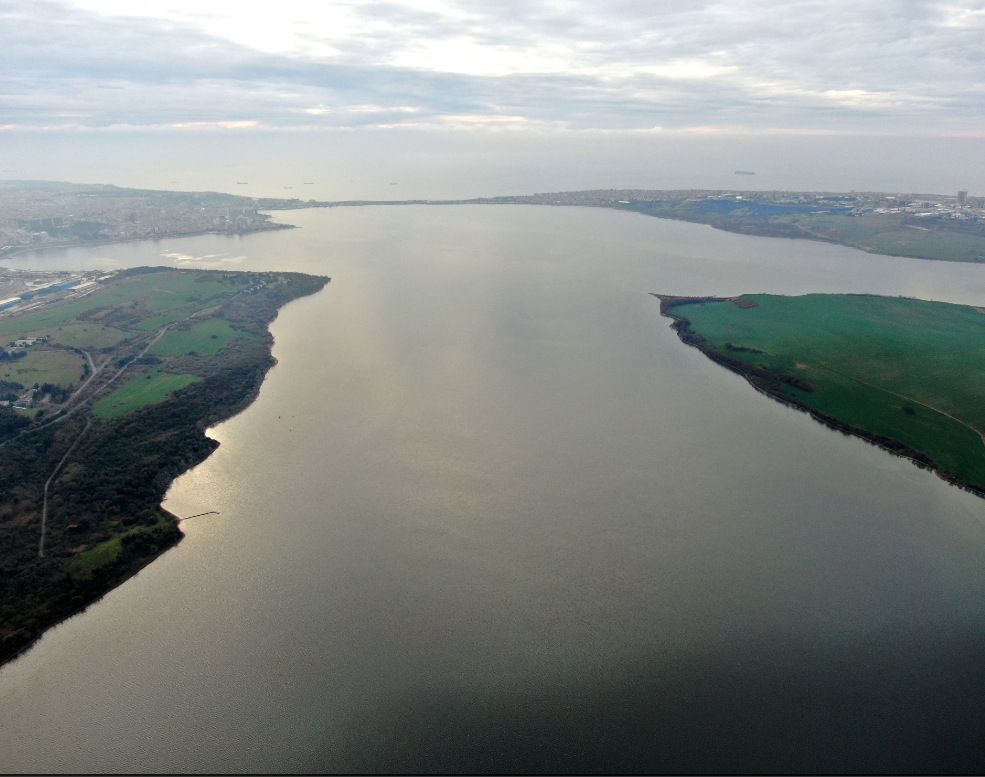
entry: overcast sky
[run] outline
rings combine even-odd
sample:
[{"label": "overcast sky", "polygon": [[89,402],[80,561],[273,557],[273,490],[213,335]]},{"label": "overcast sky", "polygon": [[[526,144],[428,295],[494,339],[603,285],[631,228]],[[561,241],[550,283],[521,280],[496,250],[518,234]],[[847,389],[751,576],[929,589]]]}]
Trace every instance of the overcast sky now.
[{"label": "overcast sky", "polygon": [[372,1],[166,0],[156,4],[117,0],[0,2],[0,124],[9,127],[387,127],[496,127],[539,130],[752,131],[984,135],[985,126],[985,1],[934,2],[878,0],[727,0],[608,0]]}]

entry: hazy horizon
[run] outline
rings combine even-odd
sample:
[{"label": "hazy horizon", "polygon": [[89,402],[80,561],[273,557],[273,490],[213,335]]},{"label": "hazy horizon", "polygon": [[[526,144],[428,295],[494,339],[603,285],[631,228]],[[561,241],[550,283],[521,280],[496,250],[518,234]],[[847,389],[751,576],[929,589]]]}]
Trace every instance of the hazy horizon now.
[{"label": "hazy horizon", "polygon": [[[577,132],[539,132],[476,130],[367,129],[350,131],[247,130],[125,131],[0,132],[0,179],[49,180],[171,190],[213,190],[258,197],[297,197],[303,199],[446,199],[531,194],[541,192],[607,188],[868,191],[949,194],[961,189],[985,195],[985,139],[873,136]],[[755,171],[755,176],[736,176],[735,170]]]}]

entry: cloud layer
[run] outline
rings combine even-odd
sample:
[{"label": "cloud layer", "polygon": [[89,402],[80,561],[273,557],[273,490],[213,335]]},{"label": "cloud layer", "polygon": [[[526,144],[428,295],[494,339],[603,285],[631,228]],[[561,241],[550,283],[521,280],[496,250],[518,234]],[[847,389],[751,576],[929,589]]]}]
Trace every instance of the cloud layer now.
[{"label": "cloud layer", "polygon": [[116,0],[17,3],[0,0],[0,123],[9,127],[203,127],[348,128],[393,126],[637,130],[752,130],[985,134],[985,2],[759,0],[562,2],[426,0],[315,3],[287,0],[277,3],[175,0],[150,13]]}]

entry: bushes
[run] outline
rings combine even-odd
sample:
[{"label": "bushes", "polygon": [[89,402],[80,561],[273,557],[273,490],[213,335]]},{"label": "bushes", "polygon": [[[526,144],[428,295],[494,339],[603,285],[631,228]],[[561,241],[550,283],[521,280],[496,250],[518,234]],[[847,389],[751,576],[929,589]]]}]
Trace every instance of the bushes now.
[{"label": "bushes", "polygon": [[0,440],[8,437],[31,423],[30,419],[17,413],[6,406],[0,408]]}]

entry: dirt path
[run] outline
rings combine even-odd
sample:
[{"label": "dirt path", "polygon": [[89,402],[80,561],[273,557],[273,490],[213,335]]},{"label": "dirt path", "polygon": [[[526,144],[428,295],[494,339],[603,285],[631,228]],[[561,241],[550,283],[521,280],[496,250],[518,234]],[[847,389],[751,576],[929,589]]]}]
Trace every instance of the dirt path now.
[{"label": "dirt path", "polygon": [[46,529],[47,507],[49,486],[69,456],[78,444],[81,439],[91,427],[92,422],[90,419],[85,427],[56,466],[51,475],[45,483],[43,491],[43,501],[39,547],[39,557],[44,557],[44,545]]},{"label": "dirt path", "polygon": [[944,411],[909,397],[893,392],[837,370],[824,363],[817,363],[823,368],[854,381],[861,383],[877,390],[926,408],[951,419],[974,432],[979,436],[985,447],[985,434],[980,430]]}]

